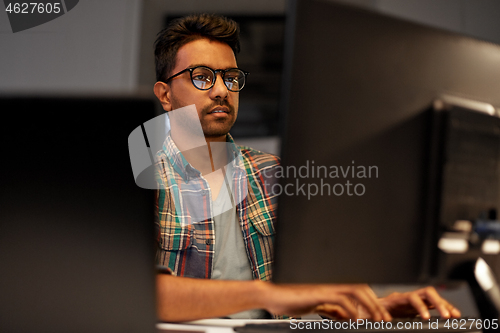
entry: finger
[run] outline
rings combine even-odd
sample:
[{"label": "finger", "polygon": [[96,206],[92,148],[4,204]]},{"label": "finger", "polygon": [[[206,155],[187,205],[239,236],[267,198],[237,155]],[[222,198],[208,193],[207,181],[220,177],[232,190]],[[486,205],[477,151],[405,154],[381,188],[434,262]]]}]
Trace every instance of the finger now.
[{"label": "finger", "polygon": [[388,321],[392,320],[392,317],[379,301],[373,291],[368,286],[362,287],[357,287],[353,288],[352,295],[357,301],[359,301],[360,305],[364,307],[372,317],[373,320],[378,321],[384,320]]},{"label": "finger", "polygon": [[452,317],[456,318],[460,318],[461,317],[461,313],[459,309],[453,306],[453,307],[450,311],[450,312],[452,316]]},{"label": "finger", "polygon": [[377,300],[377,304],[381,307],[383,318],[384,321],[392,321],[392,316],[385,306],[380,302],[380,300],[373,290],[374,289],[369,288],[369,292],[370,292],[373,298]]},{"label": "finger", "polygon": [[385,306],[380,302],[380,300],[373,290],[373,289],[368,286],[367,285],[368,291],[376,302],[379,307],[380,311],[382,312],[382,316],[384,321],[392,321],[392,316]]},{"label": "finger", "polygon": [[337,301],[335,303],[337,304],[345,310],[348,314],[348,318],[353,319],[358,319],[359,315],[358,310],[349,297],[342,295],[341,295],[337,297]]},{"label": "finger", "polygon": [[420,315],[424,320],[430,319],[430,314],[428,308],[428,307],[424,302],[418,292],[412,292],[407,294],[408,300],[409,302]]},{"label": "finger", "polygon": [[340,305],[328,304],[324,304],[316,307],[314,311],[315,313],[334,319],[347,319],[352,318],[352,315],[342,307]]},{"label": "finger", "polygon": [[421,296],[426,298],[429,303],[435,307],[443,318],[447,319],[451,317],[460,317],[461,315],[460,311],[440,296],[436,290],[432,287],[427,287],[421,291],[423,295]]}]

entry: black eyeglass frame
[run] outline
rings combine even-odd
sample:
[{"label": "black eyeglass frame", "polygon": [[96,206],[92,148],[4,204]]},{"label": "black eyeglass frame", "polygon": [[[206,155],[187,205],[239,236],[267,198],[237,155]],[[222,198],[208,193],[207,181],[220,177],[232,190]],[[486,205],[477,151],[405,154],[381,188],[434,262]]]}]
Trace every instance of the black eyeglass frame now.
[{"label": "black eyeglass frame", "polygon": [[[234,92],[238,92],[242,90],[246,83],[246,78],[249,73],[239,68],[219,69],[215,70],[209,67],[205,66],[197,66],[193,67],[189,67],[171,76],[164,81],[164,83],[168,83],[172,79],[188,71],[190,72],[190,78],[193,85],[196,89],[204,91],[210,89],[214,86],[217,79],[217,73],[221,73],[221,77],[224,83],[228,90]],[[194,82],[192,75],[193,71],[199,68],[204,68],[209,70],[214,73],[212,81],[210,87],[206,88],[199,88]],[[243,73],[245,81],[243,85],[237,90],[233,90],[228,87],[227,83],[224,79],[225,74],[232,70],[237,70]]]}]

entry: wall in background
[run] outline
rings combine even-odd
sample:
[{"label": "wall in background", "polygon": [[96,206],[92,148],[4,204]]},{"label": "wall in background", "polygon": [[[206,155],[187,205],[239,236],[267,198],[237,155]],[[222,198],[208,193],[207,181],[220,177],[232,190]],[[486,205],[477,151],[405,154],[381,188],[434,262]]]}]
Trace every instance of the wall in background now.
[{"label": "wall in background", "polygon": [[2,3],[0,6],[0,93],[99,93],[134,92],[138,86],[139,47],[142,0],[86,0],[80,2],[70,11],[58,18],[42,25],[13,34]]},{"label": "wall in background", "polygon": [[354,4],[390,15],[435,27],[457,32],[474,37],[500,44],[500,1],[494,0],[448,0],[444,1],[428,0],[330,0]]},{"label": "wall in background", "polygon": [[[163,27],[163,17],[168,14],[205,11],[226,14],[284,14],[286,6],[286,0],[248,0],[243,1],[225,0],[214,1],[190,0],[86,0],[80,2],[73,10],[55,20],[25,31],[13,34],[9,25],[6,13],[0,4],[0,93],[39,92],[59,93],[114,92],[135,92],[144,90],[151,94],[154,76],[152,49],[156,33]],[[341,0],[392,15],[439,27],[495,42],[500,44],[500,1],[494,0]]]}]

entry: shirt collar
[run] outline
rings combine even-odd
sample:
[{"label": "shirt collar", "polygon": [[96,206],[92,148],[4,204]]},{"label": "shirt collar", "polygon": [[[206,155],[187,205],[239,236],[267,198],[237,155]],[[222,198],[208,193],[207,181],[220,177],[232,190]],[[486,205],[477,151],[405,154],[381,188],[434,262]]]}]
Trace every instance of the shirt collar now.
[{"label": "shirt collar", "polygon": [[[200,172],[189,164],[173,140],[169,131],[162,147],[165,153],[167,158],[173,167],[176,172],[187,182],[191,178],[198,177],[202,174]],[[241,157],[241,152],[239,148],[235,143],[231,135],[228,133],[226,136],[226,140],[229,144],[229,152],[233,165],[234,170],[245,171],[244,164]]]}]

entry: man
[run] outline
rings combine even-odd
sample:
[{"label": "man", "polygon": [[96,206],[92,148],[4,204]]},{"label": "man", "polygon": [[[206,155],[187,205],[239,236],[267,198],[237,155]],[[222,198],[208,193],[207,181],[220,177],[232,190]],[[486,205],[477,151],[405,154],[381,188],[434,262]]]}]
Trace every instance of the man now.
[{"label": "man", "polygon": [[255,318],[265,317],[268,312],[274,315],[299,315],[314,312],[340,318],[369,317],[375,320],[391,320],[392,315],[420,314],[424,319],[429,317],[428,307],[435,307],[444,318],[459,317],[461,313],[442,298],[431,287],[404,294],[394,294],[379,300],[367,285],[276,285],[271,282],[271,270],[276,200],[263,176],[279,164],[277,157],[247,148],[237,147],[228,133],[237,118],[239,92],[244,86],[247,73],[237,68],[236,55],[239,51],[238,26],[234,21],[222,17],[204,14],[187,17],[174,22],[159,34],[155,47],[157,82],[154,87],[155,94],[170,116],[171,128],[162,149],[157,155],[158,177],[157,213],[159,233],[158,264],[171,274],[159,274],[157,279],[158,311],[160,319],[167,321],[179,321],[232,315]]}]

